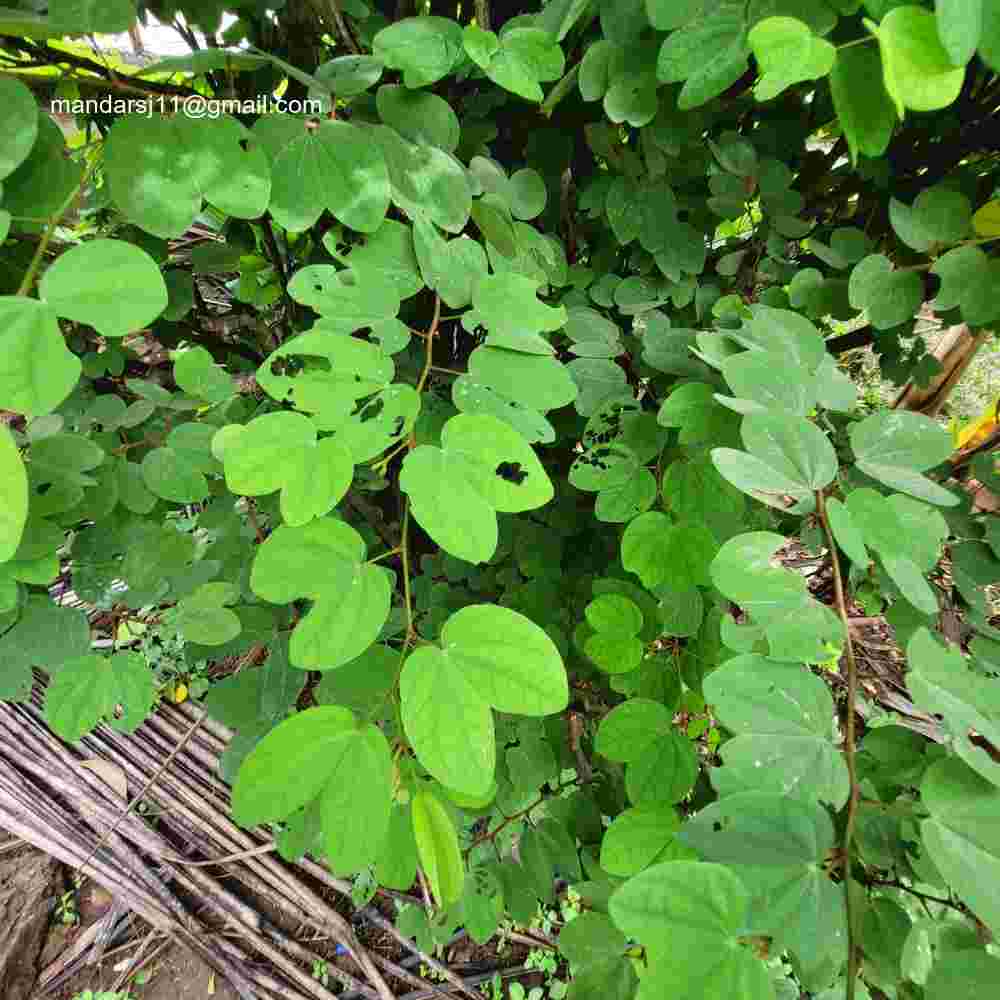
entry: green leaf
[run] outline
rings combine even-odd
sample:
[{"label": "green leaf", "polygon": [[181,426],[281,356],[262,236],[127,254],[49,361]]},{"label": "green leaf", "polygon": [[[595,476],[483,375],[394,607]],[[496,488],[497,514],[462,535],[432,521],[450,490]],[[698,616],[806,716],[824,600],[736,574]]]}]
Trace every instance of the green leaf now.
[{"label": "green leaf", "polygon": [[710,583],[709,566],[718,549],[717,542],[706,526],[698,521],[672,523],[666,515],[651,511],[641,515],[629,523],[622,538],[622,563],[625,569],[638,575],[647,589],[652,589],[669,580],[672,589],[683,590]]},{"label": "green leaf", "polygon": [[436,146],[450,153],[454,152],[458,145],[460,136],[460,126],[456,114],[444,99],[426,91],[412,91],[397,85],[382,85],[375,96],[378,114],[384,123],[394,128],[405,138],[415,143]]},{"label": "green leaf", "polygon": [[526,221],[536,218],[544,211],[547,200],[547,192],[543,178],[536,170],[529,168],[522,168],[511,175],[510,182],[511,210],[515,218]]},{"label": "green leaf", "polygon": [[896,233],[904,243],[918,251],[926,251],[939,244],[957,243],[968,234],[971,218],[971,206],[965,195],[960,192],[938,186],[922,191],[910,207],[892,197],[889,203],[890,222]]},{"label": "green leaf", "polygon": [[19,80],[5,76],[0,82],[1,129],[6,137],[3,151],[0,155],[0,181],[13,173],[29,155],[38,135],[39,114],[37,105],[31,91]]},{"label": "green leaf", "polygon": [[903,117],[906,108],[916,111],[931,111],[946,107],[955,101],[961,89],[965,73],[964,66],[955,66],[939,39],[934,14],[919,7],[908,5],[893,8],[884,16],[876,32],[882,56],[885,87],[896,106],[899,117]]},{"label": "green leaf", "polygon": [[[739,399],[752,401],[757,406],[741,408],[740,412],[757,413],[763,410],[781,410],[796,416],[805,417],[816,403],[816,380],[807,369],[788,364],[782,357],[769,351],[750,350],[727,357],[722,363],[722,371],[733,392]],[[780,365],[783,377],[779,380],[774,377],[776,363]]]},{"label": "green leaf", "polygon": [[6,427],[0,429],[0,564],[12,559],[20,544],[28,513],[29,498],[27,474],[18,449]]},{"label": "green leaf", "polygon": [[895,410],[875,414],[850,427],[849,434],[857,465],[862,472],[891,487],[938,505],[951,506],[958,502],[958,498],[920,474],[944,461],[951,455],[952,441],[946,430],[926,415],[905,411]]},{"label": "green leaf", "polygon": [[459,414],[447,422],[441,436],[442,448],[425,445],[414,450],[406,457],[400,477],[400,488],[409,494],[415,518],[440,545],[453,555],[471,562],[485,562],[495,551],[497,536],[495,511],[518,512],[542,506],[552,498],[553,487],[531,446],[509,425],[489,415]]},{"label": "green leaf", "polygon": [[921,797],[931,816],[921,824],[921,837],[933,863],[980,920],[992,929],[1000,925],[1000,905],[991,889],[1000,875],[1000,851],[998,847],[997,828],[1000,823],[1000,789],[985,780],[964,764],[952,757],[935,762],[927,771],[921,785]]},{"label": "green leaf", "polygon": [[414,651],[407,659],[400,677],[400,698],[403,727],[420,763],[435,777],[448,787],[469,795],[482,795],[490,788],[495,773],[495,743],[493,719],[489,706],[474,686],[474,678],[465,674],[460,663],[436,647],[428,646]]},{"label": "green leaf", "polygon": [[108,657],[94,655],[82,656],[64,663],[54,675],[45,695],[45,717],[47,723],[58,736],[69,741],[78,740],[102,721],[106,721],[115,728],[127,732],[136,730],[151,712],[155,696],[155,683],[153,674],[141,655],[134,653],[118,653]]},{"label": "green leaf", "polygon": [[615,876],[633,876],[657,861],[684,860],[693,853],[687,851],[676,842],[674,834],[680,827],[680,820],[675,807],[664,804],[652,804],[627,809],[616,817],[606,831],[601,843],[601,868]]},{"label": "green leaf", "polygon": [[4,208],[15,216],[29,216],[33,218],[46,218],[64,211],[64,204],[80,186],[84,170],[79,162],[70,158],[62,132],[49,115],[40,115],[37,120],[38,134],[28,156],[4,181]]},{"label": "green leaf", "polygon": [[381,77],[383,70],[382,60],[369,55],[351,55],[337,57],[320,65],[314,73],[315,78],[330,87],[331,92],[339,98],[350,98],[365,92],[377,83]]},{"label": "green leaf", "polygon": [[469,56],[486,74],[497,85],[529,101],[540,102],[544,96],[539,83],[558,79],[563,73],[565,62],[563,51],[549,33],[543,29],[523,26],[507,28],[500,38],[476,25],[468,25],[464,34],[464,47]]},{"label": "green leaf", "polygon": [[808,487],[788,477],[753,455],[731,448],[716,448],[711,451],[712,463],[721,476],[738,489],[768,505],[785,509],[784,496],[800,499],[811,492]]},{"label": "green leaf", "polygon": [[896,125],[896,109],[882,81],[882,61],[876,48],[870,45],[857,45],[838,50],[837,59],[830,73],[830,91],[833,96],[833,104],[847,140],[852,162],[857,164],[859,156],[880,157],[885,151]]},{"label": "green leaf", "polygon": [[836,454],[827,436],[815,425],[803,418],[773,415],[768,413],[748,415],[743,421],[742,434],[744,444],[752,455],[798,485],[800,489],[820,490],[834,480],[838,469]]},{"label": "green leaf", "polygon": [[986,996],[1000,988],[1000,959],[985,952],[970,948],[947,952],[937,958],[928,978],[924,991],[925,1000],[948,1000],[960,995]]},{"label": "green leaf", "polygon": [[647,747],[673,730],[673,715],[665,706],[657,702],[641,698],[631,698],[608,713],[600,723],[595,744],[596,751],[612,760],[625,763],[637,760],[643,755]]},{"label": "green leaf", "polygon": [[259,597],[274,603],[286,603],[305,596],[316,603],[292,634],[290,649],[292,664],[303,669],[331,670],[356,658],[376,639],[389,614],[391,587],[385,574],[379,567],[363,562],[366,547],[359,535],[345,523],[328,518],[321,518],[300,526],[280,525],[258,549],[250,577],[250,586]]},{"label": "green leaf", "polygon": [[230,585],[222,583],[204,584],[189,597],[183,599],[176,605],[176,623],[186,640],[204,645],[220,645],[234,639],[242,630],[242,624],[237,614],[223,605],[235,603],[237,595]]},{"label": "green leaf", "polygon": [[804,580],[799,574],[772,564],[774,553],[787,541],[781,536],[767,532],[752,532],[739,535],[727,541],[718,552],[710,567],[711,580],[724,595],[739,605],[761,623],[766,623],[801,608],[808,600],[808,589]]},{"label": "green leaf", "polygon": [[386,219],[374,233],[367,236],[364,242],[353,246],[348,259],[350,267],[362,275],[362,285],[366,271],[375,271],[395,285],[399,298],[404,301],[419,292],[424,285],[414,250],[413,233],[412,228],[396,220]]},{"label": "green leaf", "polygon": [[285,522],[295,527],[328,513],[343,497],[351,482],[354,465],[351,453],[339,439],[317,439],[314,425],[306,416],[292,412],[277,412],[257,417],[244,426],[231,425],[225,429],[221,447],[225,465],[227,486],[234,493],[254,496],[267,494],[281,488],[280,508]]},{"label": "green leaf", "polygon": [[815,36],[807,25],[793,17],[767,17],[754,25],[748,36],[748,43],[754,54],[762,74],[753,91],[758,101],[766,101],[775,97],[788,87],[800,82],[824,76],[832,70],[837,50],[829,43]]},{"label": "green leaf", "polygon": [[499,711],[526,715],[541,716],[563,711],[568,701],[567,680],[561,657],[551,638],[527,617],[507,608],[490,605],[470,605],[452,615],[442,628],[441,637],[446,654],[458,659],[461,668],[482,698]]},{"label": "green leaf", "polygon": [[447,75],[462,54],[462,28],[456,21],[444,17],[422,16],[405,18],[384,28],[376,34],[372,42],[373,53],[389,68],[402,71],[404,84],[411,89],[431,85]]},{"label": "green leaf", "polygon": [[674,729],[657,739],[649,742],[645,745],[641,754],[626,766],[626,789],[629,799],[634,805],[676,803],[685,798],[693,786],[698,773],[698,759],[692,742]]},{"label": "green leaf", "polygon": [[976,325],[986,324],[1000,316],[1000,308],[995,291],[1000,273],[998,262],[987,257],[980,248],[973,246],[961,246],[948,251],[935,261],[930,271],[941,278],[941,286],[934,303],[936,308],[944,310],[960,307],[964,322]]},{"label": "green leaf", "polygon": [[637,605],[626,597],[619,594],[606,594],[595,598],[585,609],[585,616],[590,626],[597,631],[627,635],[637,635],[643,627],[643,615]]},{"label": "green leaf", "polygon": [[756,792],[728,795],[724,800],[712,803],[687,822],[678,835],[678,840],[695,849],[703,859],[727,865],[740,877],[751,896],[747,918],[747,933],[772,937],[794,952],[814,960],[830,952],[840,955],[846,945],[842,896],[824,871],[823,862],[834,845],[834,829],[828,814],[818,805]]},{"label": "green leaf", "polygon": [[385,735],[373,724],[367,723],[354,730],[349,736],[328,748],[331,760],[327,762],[329,776],[320,796],[320,811],[324,849],[332,871],[337,874],[353,874],[374,862],[379,855],[388,832],[393,790],[393,761]]},{"label": "green leaf", "polygon": [[399,479],[400,488],[409,495],[412,514],[420,525],[442,549],[459,559],[474,563],[483,563],[492,558],[497,548],[498,532],[495,511],[477,491],[465,474],[465,463],[454,461],[445,451],[429,445],[421,445],[406,455]]},{"label": "green leaf", "polygon": [[66,348],[55,313],[43,303],[21,296],[2,296],[0,300],[0,407],[34,417],[51,412],[65,399],[76,385],[81,373],[81,361]]},{"label": "green leaf", "polygon": [[320,704],[340,705],[349,708],[360,716],[366,717],[377,711],[390,712],[389,694],[394,686],[399,669],[401,658],[399,652],[387,646],[377,644],[371,646],[357,658],[335,670],[325,673],[315,691],[315,697]]},{"label": "green leaf", "polygon": [[[757,791],[789,796],[804,802],[827,801],[840,809],[849,795],[849,781],[843,760],[830,739],[829,720],[834,706],[824,683],[800,665],[777,663],[751,653],[728,661],[704,680],[705,699],[714,704],[724,725],[738,734],[722,747],[724,766],[711,774],[722,797],[741,791]],[[782,691],[781,700],[774,700],[774,691]]]},{"label": "green leaf", "polygon": [[209,351],[203,347],[194,346],[174,354],[174,376],[179,388],[193,396],[203,399],[210,403],[220,403],[232,397],[236,393],[231,378],[215,362]]},{"label": "green leaf", "polygon": [[135,21],[136,13],[133,0],[63,0],[51,0],[48,6],[48,17],[53,29],[61,33],[72,34],[98,33],[109,34],[119,33],[128,30]]},{"label": "green leaf", "polygon": [[660,51],[657,66],[657,76],[664,84],[685,81],[678,99],[678,108],[683,111],[702,105],[720,94],[737,80],[747,68],[748,53],[743,4],[722,3],[706,17],[695,19],[667,37]]},{"label": "green leaf", "polygon": [[482,324],[493,334],[510,334],[521,331],[546,332],[560,329],[567,323],[566,308],[549,306],[537,300],[537,283],[525,277],[509,273],[486,277],[478,283],[474,292],[473,305]]},{"label": "green leaf", "polygon": [[947,648],[933,638],[926,628],[920,628],[909,641],[906,652],[910,670],[907,676],[907,684],[916,705],[923,710],[943,717],[942,725],[950,738],[951,749],[971,768],[995,785],[1000,785],[1000,766],[981,745],[983,740],[994,746],[1000,746],[1000,726],[994,721],[996,697],[991,679],[970,672],[966,659],[953,647]]},{"label": "green leaf", "polygon": [[220,210],[238,218],[258,218],[267,208],[271,193],[271,173],[264,150],[253,133],[227,114],[203,119],[181,114],[170,117],[135,114],[117,119],[105,142],[105,173],[111,198],[128,219],[151,234],[167,238],[181,236],[194,220],[203,197]]},{"label": "green leaf", "polygon": [[417,877],[417,849],[413,828],[411,808],[397,805],[392,808],[387,834],[379,857],[376,863],[376,877],[379,884],[405,892],[412,886]]},{"label": "green leaf", "polygon": [[564,926],[560,932],[558,940],[559,950],[578,972],[593,965],[622,957],[627,949],[627,939],[604,914],[586,910]]},{"label": "green leaf", "polygon": [[923,301],[923,284],[918,274],[913,271],[893,270],[890,262],[886,256],[873,254],[863,259],[852,271],[848,286],[850,303],[854,308],[867,310],[870,321],[876,329],[887,329],[911,320]]},{"label": "green leaf", "polygon": [[149,255],[135,245],[120,240],[96,239],[79,245],[59,256],[43,275],[38,294],[59,316],[92,326],[97,332],[109,337],[122,337],[149,325],[167,306],[167,290],[159,268]]},{"label": "green leaf", "polygon": [[189,453],[169,446],[155,448],[146,455],[141,466],[143,481],[148,490],[157,497],[179,503],[194,503],[203,501],[209,494],[208,484],[196,458]]},{"label": "green leaf", "polygon": [[653,989],[658,996],[694,996],[748,1000],[763,1000],[774,996],[764,966],[740,941],[749,894],[735,874],[723,866],[689,861],[673,861],[653,866],[628,881],[612,895],[609,906],[611,917],[620,929],[646,946],[649,966],[644,977],[644,990]]},{"label": "green leaf", "polygon": [[468,222],[472,199],[472,189],[465,170],[456,158],[436,147],[417,145],[406,140],[394,130],[383,125],[367,128],[369,142],[372,138],[381,149],[388,168],[393,202],[415,221],[423,219],[431,221],[446,231],[455,234],[461,233]]},{"label": "green leaf", "polygon": [[[233,788],[232,807],[235,820],[246,827],[286,818],[319,794],[335,770],[340,766],[360,731],[352,713],[346,709],[330,706],[319,706],[294,715],[271,730],[254,748],[242,764]],[[350,780],[345,774],[340,780]]]},{"label": "green leaf", "polygon": [[460,899],[465,875],[456,830],[445,808],[433,793],[426,791],[419,791],[412,801],[412,814],[413,828],[419,857],[434,896],[441,906],[446,906]]},{"label": "green leaf", "polygon": [[853,517],[849,508],[835,498],[830,498],[827,502],[827,512],[831,528],[836,542],[853,563],[862,568],[867,567],[869,559],[861,529]]}]

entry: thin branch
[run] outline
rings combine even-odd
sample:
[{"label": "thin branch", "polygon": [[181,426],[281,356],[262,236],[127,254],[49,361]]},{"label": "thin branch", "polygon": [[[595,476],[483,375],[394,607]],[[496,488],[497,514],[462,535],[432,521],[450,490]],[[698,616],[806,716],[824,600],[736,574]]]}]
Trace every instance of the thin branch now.
[{"label": "thin branch", "polygon": [[860,791],[855,762],[855,705],[857,698],[857,667],[843,581],[836,544],[827,512],[824,493],[820,490],[815,493],[817,515],[824,530],[832,564],[835,606],[844,628],[844,646],[847,669],[847,709],[845,723],[844,756],[849,778],[850,790],[842,846],[842,863],[849,951],[846,992],[846,1000],[854,1000],[856,983],[859,970],[859,941],[850,892],[850,855]]}]

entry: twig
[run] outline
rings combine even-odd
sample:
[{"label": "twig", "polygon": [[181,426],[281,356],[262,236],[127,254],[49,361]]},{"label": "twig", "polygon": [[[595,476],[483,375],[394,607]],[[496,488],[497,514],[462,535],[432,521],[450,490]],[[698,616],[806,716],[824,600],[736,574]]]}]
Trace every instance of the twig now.
[{"label": "twig", "polygon": [[489,0],[475,0],[474,5],[476,25],[485,31],[491,31]]},{"label": "twig", "polygon": [[846,1000],[854,1000],[856,983],[859,971],[858,934],[851,901],[850,855],[860,791],[857,778],[855,758],[855,703],[857,699],[857,667],[844,587],[836,544],[828,516],[823,491],[815,492],[817,515],[824,529],[832,565],[835,605],[844,628],[845,657],[847,666],[847,709],[845,723],[844,756],[849,778],[850,789],[842,845],[843,884],[844,888],[849,950],[846,991]]},{"label": "twig", "polygon": [[80,867],[84,867],[88,864],[140,801],[147,795],[150,790],[194,736],[207,714],[203,713],[192,725],[181,740],[164,761],[162,765],[155,771],[142,788],[125,807],[118,818],[105,832]]}]

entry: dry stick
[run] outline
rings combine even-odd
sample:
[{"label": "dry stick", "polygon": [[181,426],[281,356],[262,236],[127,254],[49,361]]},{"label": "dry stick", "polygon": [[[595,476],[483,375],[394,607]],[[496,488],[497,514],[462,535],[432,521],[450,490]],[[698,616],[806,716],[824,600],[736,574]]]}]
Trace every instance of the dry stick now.
[{"label": "dry stick", "polygon": [[[254,1000],[254,993],[239,968],[228,960],[223,960],[198,941],[187,926],[187,915],[172,896],[169,901],[180,912],[173,915],[162,910],[149,910],[151,900],[144,895],[137,899],[135,882],[121,884],[118,874],[99,861],[90,868],[103,884],[116,887],[132,904],[133,908],[154,926],[174,926],[185,942],[222,971],[246,1000]],[[79,842],[85,835],[81,827],[74,836],[58,836],[54,843],[43,826],[41,837],[31,825],[23,825],[17,820],[18,804],[15,798],[14,809],[7,809],[7,813],[15,817],[14,825],[18,833],[74,866],[78,865],[80,855]],[[266,955],[288,975],[292,981],[297,981],[313,995],[317,995],[313,981],[271,947],[265,939],[251,930],[246,936],[251,938],[258,951]],[[139,834],[139,840],[145,850],[154,855],[163,852],[156,847],[163,838],[133,817],[129,817],[132,835]],[[117,809],[95,799],[89,804],[100,820],[124,819]],[[344,980],[350,988],[360,988],[363,995],[374,998],[378,995],[346,973]],[[12,767],[6,774],[0,773],[0,801],[5,800],[4,789],[14,772]],[[104,795],[107,791],[95,776],[85,771],[75,776],[86,782],[93,778]],[[219,908],[218,892],[228,896],[223,889],[206,893]],[[35,815],[31,805],[21,805],[29,817]],[[231,918],[231,908],[223,906],[220,911]],[[196,881],[177,877],[182,884]],[[279,995],[288,996],[287,990],[282,989]],[[72,796],[74,791],[71,787],[65,794]],[[52,779],[65,786],[65,780]],[[318,996],[330,996],[321,992]]]},{"label": "dry stick", "polygon": [[827,512],[824,493],[820,490],[815,493],[817,514],[823,527],[832,563],[835,605],[844,627],[845,655],[847,666],[847,711],[845,723],[844,756],[849,778],[850,791],[842,845],[843,858],[842,863],[849,950],[846,995],[846,1000],[854,1000],[856,982],[859,969],[857,928],[852,905],[850,883],[850,855],[860,791],[857,778],[855,759],[855,704],[857,697],[857,668],[843,582],[836,545]]},{"label": "dry stick", "polygon": [[87,862],[99,850],[110,836],[115,833],[120,825],[169,767],[173,761],[184,748],[200,726],[205,716],[203,714],[189,729],[185,735],[154,774],[150,777],[143,787],[126,806],[119,817],[111,827],[100,839],[88,857]]}]

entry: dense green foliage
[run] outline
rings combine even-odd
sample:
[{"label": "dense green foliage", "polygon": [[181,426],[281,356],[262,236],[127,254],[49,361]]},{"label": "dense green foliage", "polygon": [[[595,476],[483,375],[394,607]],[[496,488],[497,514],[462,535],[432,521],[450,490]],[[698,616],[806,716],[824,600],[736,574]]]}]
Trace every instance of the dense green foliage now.
[{"label": "dense green foliage", "polygon": [[[133,730],[159,696],[147,653],[154,633],[192,663],[236,657],[242,668],[209,688],[206,707],[237,733],[223,760],[239,823],[274,823],[283,856],[324,855],[333,871],[407,891],[422,871],[435,905],[401,912],[400,925],[431,947],[460,925],[485,942],[505,916],[524,923],[568,880],[586,908],[559,935],[576,1000],[880,996],[942,1000],[1000,992],[1000,629],[991,624],[987,587],[1000,579],[1000,519],[974,509],[951,464],[951,435],[923,414],[862,409],[838,352],[870,342],[888,378],[926,382],[938,367],[913,328],[922,304],[977,331],[1000,318],[996,133],[1000,93],[1000,4],[992,0],[549,0],[542,8],[373,0],[150,0],[144,9],[209,33],[214,45],[134,71],[98,59],[64,36],[127,29],[134,2],[18,2],[0,11],[0,406],[9,419],[0,428],[0,698],[27,698],[35,667],[47,673],[46,715],[55,733],[75,740],[101,721]],[[907,655],[905,683],[920,722],[860,704],[873,693],[849,617],[886,612]],[[110,96],[146,107],[84,109],[85,141],[69,148],[38,100]],[[46,589],[63,569],[78,597],[104,611],[116,646],[96,651],[83,613],[55,605]],[[1000,489],[994,454],[972,461],[974,478]],[[792,551],[819,569],[810,578],[776,558]],[[212,294],[242,319],[221,333]],[[288,111],[251,106],[280,94]],[[942,612],[964,623],[942,635]],[[239,16],[218,38],[223,10]]]}]

